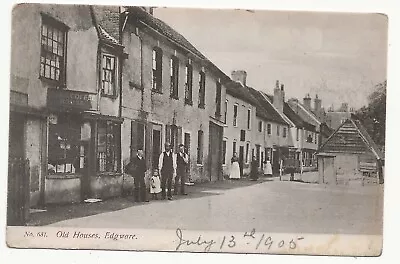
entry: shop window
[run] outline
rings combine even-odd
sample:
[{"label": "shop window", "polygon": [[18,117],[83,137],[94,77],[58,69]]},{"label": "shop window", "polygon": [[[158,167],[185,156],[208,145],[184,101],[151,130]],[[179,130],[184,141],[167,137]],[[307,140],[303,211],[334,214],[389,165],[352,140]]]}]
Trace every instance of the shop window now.
[{"label": "shop window", "polygon": [[120,168],[120,125],[109,121],[98,122],[97,145],[97,160],[98,166],[97,168],[98,172],[119,172]]},{"label": "shop window", "polygon": [[52,18],[42,15],[41,40],[40,65],[40,77],[49,80],[57,82],[61,85],[65,85],[66,44],[67,28],[66,26]]},{"label": "shop window", "polygon": [[115,84],[116,82],[116,61],[115,56],[114,56],[107,54],[103,54],[102,57],[102,85],[101,90],[103,95],[115,96],[116,94]]},{"label": "shop window", "polygon": [[59,115],[57,118],[53,119],[49,126],[48,156],[48,174],[69,173],[79,173],[81,168],[84,166],[84,160],[81,159],[83,152],[81,141],[81,126],[75,117],[67,115]]}]

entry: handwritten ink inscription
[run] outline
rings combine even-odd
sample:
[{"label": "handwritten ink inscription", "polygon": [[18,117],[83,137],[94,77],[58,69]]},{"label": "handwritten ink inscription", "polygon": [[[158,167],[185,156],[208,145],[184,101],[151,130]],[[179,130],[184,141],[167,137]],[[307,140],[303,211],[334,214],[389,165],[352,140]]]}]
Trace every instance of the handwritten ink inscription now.
[{"label": "handwritten ink inscription", "polygon": [[249,232],[245,232],[243,236],[227,235],[215,238],[205,238],[200,235],[192,239],[184,237],[183,231],[179,228],[176,230],[177,242],[176,251],[183,250],[191,250],[200,249],[206,252],[237,248],[244,248],[244,246],[250,246],[250,249],[266,251],[277,249],[286,249],[293,250],[297,248],[299,241],[303,240],[303,237],[299,237],[287,239],[277,239],[264,233],[256,233],[255,229],[253,229]]}]

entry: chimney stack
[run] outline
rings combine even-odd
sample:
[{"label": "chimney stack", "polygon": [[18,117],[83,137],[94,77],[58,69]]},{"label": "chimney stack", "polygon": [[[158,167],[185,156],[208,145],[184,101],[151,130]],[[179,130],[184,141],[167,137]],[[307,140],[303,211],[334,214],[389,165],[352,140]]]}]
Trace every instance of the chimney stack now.
[{"label": "chimney stack", "polygon": [[284,91],[284,84],[281,84],[280,88],[279,85],[279,80],[277,80],[276,83],[275,90],[274,88],[273,104],[276,109],[281,113],[283,113],[284,99],[285,94]]},{"label": "chimney stack", "polygon": [[232,80],[236,82],[240,82],[243,86],[246,86],[247,72],[243,70],[235,70],[231,72],[231,76]]},{"label": "chimney stack", "polygon": [[303,103],[307,110],[311,110],[311,99],[309,94],[307,94],[303,99]]},{"label": "chimney stack", "polygon": [[322,104],[321,106],[322,102],[321,99],[318,98],[318,94],[316,94],[314,101],[314,110],[317,114],[318,113],[321,111]]}]

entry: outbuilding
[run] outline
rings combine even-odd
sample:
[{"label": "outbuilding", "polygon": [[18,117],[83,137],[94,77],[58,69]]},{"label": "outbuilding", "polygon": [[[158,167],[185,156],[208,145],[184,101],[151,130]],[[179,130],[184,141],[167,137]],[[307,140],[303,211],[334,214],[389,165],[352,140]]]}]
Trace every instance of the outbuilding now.
[{"label": "outbuilding", "polygon": [[383,183],[383,173],[384,155],[377,146],[359,120],[352,116],[343,122],[337,129],[321,146],[317,151],[319,178],[319,183],[344,185],[357,184],[363,185],[369,183]]}]

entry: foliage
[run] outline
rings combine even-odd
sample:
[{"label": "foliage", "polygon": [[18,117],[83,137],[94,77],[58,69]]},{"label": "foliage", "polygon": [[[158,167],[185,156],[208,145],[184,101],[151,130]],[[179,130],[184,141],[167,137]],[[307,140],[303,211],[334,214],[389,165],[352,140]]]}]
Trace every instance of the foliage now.
[{"label": "foliage", "polygon": [[368,100],[369,101],[368,105],[361,108],[355,114],[361,121],[370,135],[377,145],[383,148],[385,144],[386,105],[386,90],[387,81],[383,81],[385,82],[380,83],[375,86],[375,90],[369,95]]}]

